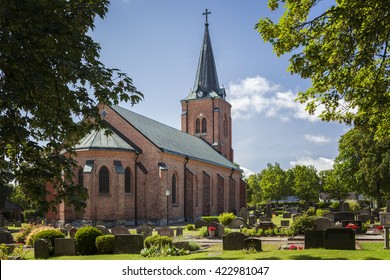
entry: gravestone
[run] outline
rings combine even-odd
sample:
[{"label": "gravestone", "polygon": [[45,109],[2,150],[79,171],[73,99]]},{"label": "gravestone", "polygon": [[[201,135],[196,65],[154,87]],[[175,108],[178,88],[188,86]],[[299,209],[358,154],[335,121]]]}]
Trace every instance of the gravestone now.
[{"label": "gravestone", "polygon": [[243,226],[246,227],[246,222],[243,218],[239,217],[237,217],[233,219],[230,224],[229,227],[233,229],[240,229],[242,225]]},{"label": "gravestone", "polygon": [[275,226],[276,225],[272,223],[274,222],[266,221],[261,221],[260,223],[256,225],[255,230],[258,231],[258,229],[262,229],[264,230],[269,229],[273,229]]},{"label": "gravestone", "polygon": [[355,214],[352,212],[335,212],[334,214],[334,218],[333,223],[340,222],[343,220],[354,220],[355,218]]},{"label": "gravestone", "polygon": [[103,235],[111,234],[110,233],[110,232],[105,226],[101,225],[97,225],[96,228],[101,231]]},{"label": "gravestone", "polygon": [[164,226],[162,227],[157,230],[159,235],[161,236],[165,236],[174,237],[174,229],[167,226]]},{"label": "gravestone", "polygon": [[248,222],[250,226],[253,226],[257,221],[257,217],[254,215],[249,215],[249,221]]},{"label": "gravestone", "polygon": [[285,218],[291,218],[291,213],[289,212],[283,212],[282,217],[283,218],[287,219]]},{"label": "gravestone", "polygon": [[360,211],[359,209],[357,213],[360,214],[358,215],[365,214],[370,215],[371,213],[370,214],[370,209],[360,209]]},{"label": "gravestone", "polygon": [[81,225],[83,227],[92,226],[92,220],[82,220]]},{"label": "gravestone", "polygon": [[65,221],[61,220],[59,220],[58,223],[58,228],[60,229],[64,229],[65,223]]},{"label": "gravestone", "polygon": [[175,248],[187,250],[191,250],[190,249],[189,241],[176,241],[171,244],[175,247]]},{"label": "gravestone", "polygon": [[355,232],[353,229],[347,228],[329,228],[325,230],[324,231],[324,249],[346,250],[355,250]]},{"label": "gravestone", "polygon": [[195,221],[195,228],[197,229],[201,228],[205,226],[207,226],[207,222],[203,220],[199,219],[200,220]]},{"label": "gravestone", "polygon": [[67,236],[68,236],[71,229],[72,229],[72,225],[70,224],[65,224],[64,229],[68,232],[64,235]]},{"label": "gravestone", "polygon": [[305,249],[316,248],[323,248],[324,244],[324,231],[322,230],[306,230],[304,233],[304,247]]},{"label": "gravestone", "polygon": [[183,236],[183,228],[181,227],[177,227],[176,230],[176,236]]},{"label": "gravestone", "polygon": [[348,202],[344,202],[342,205],[342,212],[350,212],[350,207]]},{"label": "gravestone", "polygon": [[74,238],[76,233],[78,229],[74,227],[73,227],[69,230],[69,234],[70,238]]},{"label": "gravestone", "polygon": [[315,229],[321,231],[333,226],[333,222],[330,220],[324,217],[319,217],[315,219],[314,222]]},{"label": "gravestone", "polygon": [[55,256],[75,256],[76,254],[76,250],[75,239],[73,238],[55,238],[54,240],[54,244]]},{"label": "gravestone", "polygon": [[105,226],[105,223],[103,221],[99,220],[97,222],[96,220],[95,226]]},{"label": "gravestone", "polygon": [[281,220],[281,227],[289,227],[290,223],[290,221],[288,220]]},{"label": "gravestone", "polygon": [[216,222],[212,222],[208,224],[207,228],[209,228],[211,226],[217,229],[215,231],[215,236],[218,237],[222,237],[224,234],[224,226],[221,224]]},{"label": "gravestone", "polygon": [[262,216],[261,218],[260,216],[260,222],[264,222],[269,221],[270,222],[272,220],[271,217]]},{"label": "gravestone", "polygon": [[0,233],[0,244],[2,243],[6,244],[10,244],[14,243],[14,240],[12,235],[9,231],[3,230],[1,230]]},{"label": "gravestone", "polygon": [[143,234],[143,235],[145,238],[152,235],[153,231],[153,227],[151,225],[147,224],[143,224],[143,225],[138,226],[136,229],[137,234]]},{"label": "gravestone", "polygon": [[298,213],[298,209],[295,207],[290,207],[285,210],[289,212],[292,214],[297,214]]},{"label": "gravestone", "polygon": [[116,226],[111,229],[111,234],[115,234],[113,235],[120,234],[130,234],[129,230],[125,227],[121,225],[120,226]]},{"label": "gravestone", "polygon": [[34,243],[34,258],[37,259],[48,259],[49,257],[49,245],[47,240],[43,239],[36,239]]},{"label": "gravestone", "polygon": [[334,221],[334,212],[327,212],[329,213],[325,213],[323,216],[328,219],[332,221]]},{"label": "gravestone", "polygon": [[242,207],[239,212],[239,215],[238,216],[242,218],[246,221],[248,220],[249,214],[247,208],[243,207]]},{"label": "gravestone", "polygon": [[272,207],[271,203],[267,203],[266,205],[265,216],[269,218],[272,218]]},{"label": "gravestone", "polygon": [[263,250],[262,249],[261,239],[257,237],[249,237],[245,239],[244,238],[243,245],[244,249],[248,249],[253,248],[257,251],[259,252]]},{"label": "gravestone", "polygon": [[244,240],[248,237],[246,235],[240,232],[232,232],[228,234],[223,236],[223,250],[242,250],[244,247],[244,243],[243,245]]},{"label": "gravestone", "polygon": [[114,240],[114,248],[115,246],[114,253],[117,254],[139,254],[140,252],[143,248],[143,243],[144,239],[143,235],[139,234],[132,234],[134,235],[126,234],[116,234]]},{"label": "gravestone", "polygon": [[357,216],[357,220],[361,220],[363,224],[364,223],[370,222],[368,223],[373,224],[374,224],[375,220],[375,217],[373,215],[367,214],[358,214]]}]

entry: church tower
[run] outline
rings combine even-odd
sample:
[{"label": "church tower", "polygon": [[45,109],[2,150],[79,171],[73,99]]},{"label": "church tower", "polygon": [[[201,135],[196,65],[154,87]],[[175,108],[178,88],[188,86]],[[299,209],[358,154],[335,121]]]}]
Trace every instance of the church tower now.
[{"label": "church tower", "polygon": [[195,78],[194,87],[186,98],[181,101],[182,107],[181,130],[187,133],[201,138],[208,143],[221,154],[233,163],[232,135],[231,105],[225,100],[226,96],[225,89],[219,86],[218,78],[209,32],[208,15],[211,13],[206,9],[204,14],[206,18],[204,35],[197,69]]}]

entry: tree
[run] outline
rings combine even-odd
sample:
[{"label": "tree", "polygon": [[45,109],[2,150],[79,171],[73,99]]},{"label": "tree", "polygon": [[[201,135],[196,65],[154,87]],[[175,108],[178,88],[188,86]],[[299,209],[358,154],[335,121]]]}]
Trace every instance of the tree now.
[{"label": "tree", "polygon": [[326,9],[327,2],[319,0],[269,0],[268,5],[271,10],[279,9],[279,4],[283,2],[285,11],[277,23],[272,22],[269,18],[260,19],[256,26],[264,40],[270,42],[277,56],[292,52],[289,69],[292,74],[297,74],[304,78],[310,78],[312,82],[311,88],[298,94],[297,100],[307,104],[306,110],[312,114],[318,109],[322,110],[320,118],[327,121],[333,120],[351,124],[360,119],[366,119],[377,138],[383,138],[390,134],[390,112],[389,108],[390,96],[390,30],[390,6],[388,0],[367,0],[363,1],[349,0],[336,0],[333,6]]},{"label": "tree", "polygon": [[262,191],[260,185],[261,178],[261,174],[259,172],[258,174],[254,174],[250,175],[248,179],[246,181],[248,186],[247,191],[247,200],[248,204],[254,206],[262,201]]},{"label": "tree", "polygon": [[382,205],[383,200],[390,197],[390,139],[375,140],[373,132],[363,126],[359,126],[350,130],[342,136],[339,142],[339,154],[336,159],[335,164],[335,168],[342,183],[346,185],[350,189],[367,196],[376,200],[379,207]]},{"label": "tree", "polygon": [[[124,73],[117,69],[106,68],[99,60],[100,46],[90,38],[90,33],[94,28],[94,21],[96,17],[104,18],[109,6],[109,0],[86,1],[82,0],[0,0],[0,153],[5,156],[0,159],[0,165],[10,165],[10,169],[26,195],[37,202],[42,211],[53,209],[62,201],[74,205],[76,210],[83,210],[87,196],[86,189],[72,183],[73,173],[76,164],[72,157],[74,153],[73,146],[92,129],[98,129],[103,126],[97,106],[100,102],[109,105],[125,101],[134,104],[139,102],[143,96],[133,85],[132,80]],[[54,192],[51,196],[51,201],[47,200],[48,193],[45,185],[48,181],[53,184]]]},{"label": "tree", "polygon": [[260,187],[262,191],[262,195],[264,200],[273,200],[278,201],[291,194],[291,187],[288,180],[286,171],[285,171],[280,167],[279,163],[275,163],[275,165],[268,163],[266,168],[260,172]]},{"label": "tree", "polygon": [[348,186],[349,185],[344,182],[343,183],[342,176],[338,173],[342,172],[339,167],[338,165],[335,169],[321,171],[320,174],[320,178],[322,183],[323,191],[327,193],[330,196],[328,197],[336,200],[341,201],[342,201],[347,197],[348,197],[350,190]]},{"label": "tree", "polygon": [[308,166],[296,165],[291,169],[294,175],[294,181],[293,190],[298,197],[303,200],[307,203],[312,202],[317,202],[319,197],[319,192],[321,187],[320,182],[319,176],[317,174],[317,170],[312,166]]}]

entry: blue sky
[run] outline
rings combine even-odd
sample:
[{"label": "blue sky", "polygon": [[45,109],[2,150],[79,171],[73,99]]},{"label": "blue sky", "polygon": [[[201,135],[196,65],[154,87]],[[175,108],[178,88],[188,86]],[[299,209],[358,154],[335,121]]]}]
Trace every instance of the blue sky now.
[{"label": "blue sky", "polygon": [[297,164],[312,164],[319,170],[329,169],[338,153],[337,149],[339,137],[347,131],[348,127],[337,123],[324,123],[314,116],[308,115],[304,110],[304,105],[294,102],[297,92],[304,90],[310,86],[310,81],[301,79],[286,72],[289,56],[276,57],[270,44],[264,42],[254,27],[258,20],[263,17],[269,17],[276,20],[281,12],[269,12],[266,0],[130,0],[112,0],[105,20],[98,19],[92,36],[101,46],[101,61],[108,67],[118,68],[127,73],[133,80],[134,84],[146,97],[143,101],[133,107],[127,104],[120,105],[136,112],[171,126],[180,129],[181,99],[185,98],[193,86],[204,30],[205,17],[201,14],[207,9],[212,12],[209,16],[209,28],[218,74],[220,85],[225,87],[228,101],[232,104],[233,130],[233,146],[235,153],[235,161],[244,168],[257,173],[266,167],[267,163],[279,162],[282,168],[287,169]]}]

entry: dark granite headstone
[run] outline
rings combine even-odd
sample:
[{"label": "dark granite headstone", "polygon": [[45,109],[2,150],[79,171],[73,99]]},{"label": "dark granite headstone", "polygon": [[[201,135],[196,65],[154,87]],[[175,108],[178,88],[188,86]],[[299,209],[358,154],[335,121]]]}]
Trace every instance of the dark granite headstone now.
[{"label": "dark granite headstone", "polygon": [[115,246],[114,253],[117,254],[139,254],[140,252],[143,248],[143,242],[144,240],[143,235],[137,234],[133,235],[127,234],[116,234],[114,240]]},{"label": "dark granite headstone", "polygon": [[55,255],[58,256],[75,256],[76,254],[76,250],[75,239],[73,238],[56,238],[54,241],[54,245]]},{"label": "dark granite headstone", "polygon": [[145,238],[152,235],[153,231],[153,227],[151,225],[147,224],[143,224],[143,225],[138,226],[136,229],[137,234],[143,234]]},{"label": "dark granite headstone", "polygon": [[113,227],[111,230],[111,234],[115,234],[113,235],[120,234],[130,234],[129,229],[121,225],[120,225]]},{"label": "dark granite headstone", "polygon": [[49,245],[47,240],[43,239],[39,239],[34,241],[34,258],[37,259],[48,259],[50,255],[49,254]]},{"label": "dark granite headstone", "polygon": [[257,251],[262,251],[262,248],[261,239],[257,237],[249,237],[245,239],[244,239],[243,243],[244,249],[248,249],[253,248]]},{"label": "dark granite headstone", "polygon": [[0,244],[3,243],[7,244],[11,244],[15,242],[14,241],[12,234],[8,231],[2,230],[0,232]]},{"label": "dark granite headstone", "polygon": [[240,229],[242,225],[243,226],[246,226],[246,222],[243,218],[239,217],[237,217],[233,219],[230,224],[229,227],[233,229]]},{"label": "dark granite headstone", "polygon": [[334,223],[339,222],[341,222],[343,220],[354,220],[355,218],[355,214],[352,212],[335,212],[334,215]]},{"label": "dark granite headstone", "polygon": [[223,236],[223,250],[242,250],[244,247],[244,243],[243,245],[244,240],[248,237],[244,234],[239,232],[232,232],[228,234]]},{"label": "dark granite headstone", "polygon": [[325,229],[333,226],[333,222],[330,220],[324,217],[319,217],[314,220],[315,229],[318,230],[325,230]]},{"label": "dark granite headstone", "polygon": [[324,245],[324,231],[322,230],[306,230],[304,233],[304,247],[305,249],[316,248],[322,248]]},{"label": "dark granite headstone", "polygon": [[347,228],[329,228],[325,230],[324,231],[324,249],[346,250],[355,250],[355,232],[353,229]]}]

